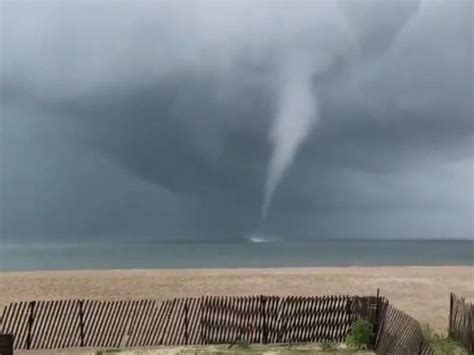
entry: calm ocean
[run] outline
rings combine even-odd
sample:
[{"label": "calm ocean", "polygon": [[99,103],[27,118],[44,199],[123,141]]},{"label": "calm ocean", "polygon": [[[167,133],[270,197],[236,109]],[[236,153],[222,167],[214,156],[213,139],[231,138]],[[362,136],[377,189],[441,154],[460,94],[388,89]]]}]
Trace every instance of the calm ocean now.
[{"label": "calm ocean", "polygon": [[280,267],[315,266],[389,265],[473,265],[474,255],[474,241],[304,241],[296,242],[280,241],[268,243],[258,243],[247,241],[239,242],[152,242],[84,243],[68,244],[48,243],[36,244],[32,243],[22,244],[1,242],[0,247],[0,270],[6,271],[15,270],[96,269],[168,268]]},{"label": "calm ocean", "polygon": [[0,269],[4,271],[19,270],[88,269],[172,268],[279,267],[325,266],[386,265],[473,265],[474,255],[474,241],[314,241],[257,243],[248,241],[240,242],[137,242],[63,244],[51,243],[33,244],[0,243]]}]

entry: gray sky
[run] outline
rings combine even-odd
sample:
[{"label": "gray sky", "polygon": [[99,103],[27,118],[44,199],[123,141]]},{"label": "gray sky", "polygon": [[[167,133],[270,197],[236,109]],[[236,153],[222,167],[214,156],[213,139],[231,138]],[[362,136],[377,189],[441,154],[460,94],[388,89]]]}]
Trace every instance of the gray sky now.
[{"label": "gray sky", "polygon": [[[473,207],[474,131],[473,122],[473,4],[471,0],[262,1],[228,1],[217,2],[191,1],[119,2],[1,1],[1,171],[1,234],[6,239],[87,238],[240,238],[259,227],[261,232],[292,238],[473,238]],[[272,159],[281,163],[266,220],[259,222],[265,191],[272,174]],[[301,120],[306,110],[312,121]],[[302,81],[293,85],[292,79],[302,77]]]}]

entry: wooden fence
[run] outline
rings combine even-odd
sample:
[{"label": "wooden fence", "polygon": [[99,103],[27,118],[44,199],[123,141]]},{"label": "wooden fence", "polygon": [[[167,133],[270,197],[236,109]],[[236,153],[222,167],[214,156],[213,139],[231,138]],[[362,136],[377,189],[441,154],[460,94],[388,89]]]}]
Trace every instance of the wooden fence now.
[{"label": "wooden fence", "polygon": [[203,305],[204,311],[201,318],[201,339],[204,344],[233,343],[236,339],[252,343],[286,343],[336,341],[342,341],[347,335],[354,321],[360,318],[374,318],[376,297],[356,297],[340,296],[318,297],[261,297],[237,298],[233,297],[213,298],[205,299]]},{"label": "wooden fence", "polygon": [[387,354],[394,355],[435,355],[436,353],[429,344],[424,341],[421,326],[417,321],[407,314],[392,306],[385,302],[380,308],[380,323],[375,348],[377,354],[383,355]]},{"label": "wooden fence", "polygon": [[474,354],[474,334],[473,322],[474,306],[463,299],[465,298],[460,298],[452,293],[450,295],[450,304],[449,327],[449,336],[461,343],[465,347],[469,354]]},{"label": "wooden fence", "polygon": [[175,299],[163,302],[155,300],[127,301],[101,301],[85,300],[39,301],[12,303],[4,308],[0,320],[0,333],[14,334],[14,349],[48,349],[74,347],[105,347],[110,348],[167,345],[186,345],[230,343],[240,340],[252,343],[290,343],[324,341],[340,341],[344,339],[357,319],[364,318],[377,324],[379,297],[367,297],[331,296],[325,297],[298,297],[253,296],[249,297],[208,297]]}]

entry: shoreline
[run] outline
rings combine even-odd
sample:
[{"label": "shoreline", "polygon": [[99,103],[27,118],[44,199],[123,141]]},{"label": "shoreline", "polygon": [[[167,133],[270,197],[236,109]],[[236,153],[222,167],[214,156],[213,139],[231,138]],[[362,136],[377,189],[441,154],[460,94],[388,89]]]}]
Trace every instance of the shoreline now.
[{"label": "shoreline", "polygon": [[144,299],[155,299],[162,300],[183,297],[197,297],[208,295],[238,296],[255,294],[309,296],[345,294],[350,295],[375,295],[379,287],[381,296],[385,296],[395,306],[411,315],[422,323],[427,323],[438,332],[446,332],[449,309],[449,293],[453,292],[469,300],[474,300],[474,266],[351,266],[347,267],[250,268],[139,269],[91,270],[9,271],[0,273],[0,307],[11,302],[35,300],[74,299],[117,300]]},{"label": "shoreline", "polygon": [[319,266],[284,266],[240,267],[172,267],[138,268],[98,268],[44,269],[0,269],[0,275],[4,273],[46,273],[83,272],[87,273],[92,272],[133,272],[137,271],[142,272],[154,271],[169,272],[196,272],[223,271],[254,271],[277,270],[287,271],[298,270],[318,270],[357,269],[389,269],[398,268],[402,269],[415,268],[420,269],[443,268],[474,268],[474,262],[471,264],[426,264],[422,265],[414,264],[406,264],[400,265],[396,264],[390,265],[385,264],[373,265],[361,265]]}]

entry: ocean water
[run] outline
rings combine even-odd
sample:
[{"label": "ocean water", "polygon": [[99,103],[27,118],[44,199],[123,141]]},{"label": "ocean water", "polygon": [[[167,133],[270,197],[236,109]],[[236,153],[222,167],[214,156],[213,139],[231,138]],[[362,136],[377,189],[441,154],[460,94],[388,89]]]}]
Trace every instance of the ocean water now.
[{"label": "ocean water", "polygon": [[412,265],[473,265],[474,255],[474,241],[420,241],[308,241],[290,242],[286,241],[264,242],[243,241],[239,242],[152,242],[76,243],[72,244],[44,243],[30,243],[22,244],[1,242],[0,247],[0,267],[1,271],[27,270],[115,269],[150,268],[222,268],[332,266]]}]

